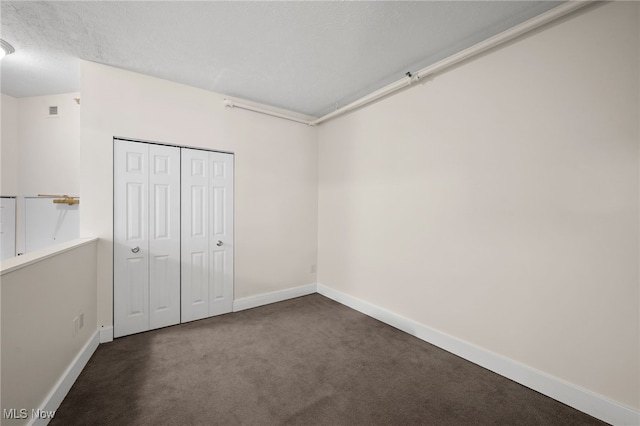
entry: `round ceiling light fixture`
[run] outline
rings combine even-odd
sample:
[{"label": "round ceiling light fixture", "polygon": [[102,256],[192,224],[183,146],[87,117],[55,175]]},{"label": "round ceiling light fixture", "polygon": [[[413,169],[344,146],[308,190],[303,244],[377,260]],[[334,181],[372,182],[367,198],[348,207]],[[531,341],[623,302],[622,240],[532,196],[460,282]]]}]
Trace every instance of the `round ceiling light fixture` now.
[{"label": "round ceiling light fixture", "polygon": [[0,39],[0,48],[1,46],[0,53],[0,59],[1,59],[5,56],[15,52],[15,50],[12,45],[8,43],[4,40]]}]

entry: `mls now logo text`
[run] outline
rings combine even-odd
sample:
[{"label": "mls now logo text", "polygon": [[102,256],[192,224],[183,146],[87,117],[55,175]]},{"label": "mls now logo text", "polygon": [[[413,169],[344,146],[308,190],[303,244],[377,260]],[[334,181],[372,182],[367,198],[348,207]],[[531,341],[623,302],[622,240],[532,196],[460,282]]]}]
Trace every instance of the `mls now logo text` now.
[{"label": "mls now logo text", "polygon": [[[9,409],[3,409],[3,419],[27,419],[29,415],[29,411],[26,409],[20,409],[13,408]],[[31,419],[52,419],[55,415],[56,410],[49,411],[38,409],[31,409]]]}]

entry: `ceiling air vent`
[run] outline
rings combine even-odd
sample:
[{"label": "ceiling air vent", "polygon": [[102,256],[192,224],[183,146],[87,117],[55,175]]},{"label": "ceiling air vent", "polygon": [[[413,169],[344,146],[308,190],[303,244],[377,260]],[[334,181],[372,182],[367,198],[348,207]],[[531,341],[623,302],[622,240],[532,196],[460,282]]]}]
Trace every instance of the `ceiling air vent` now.
[{"label": "ceiling air vent", "polygon": [[49,106],[48,112],[48,116],[51,117],[57,117],[59,114],[58,106]]}]

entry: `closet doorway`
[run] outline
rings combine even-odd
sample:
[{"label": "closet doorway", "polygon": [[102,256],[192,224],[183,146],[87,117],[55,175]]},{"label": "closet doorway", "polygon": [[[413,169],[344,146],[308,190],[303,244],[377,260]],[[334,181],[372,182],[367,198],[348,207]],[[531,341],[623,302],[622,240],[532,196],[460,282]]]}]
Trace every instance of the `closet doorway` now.
[{"label": "closet doorway", "polygon": [[119,139],[114,139],[114,338],[230,312],[233,301],[233,154],[182,147]]}]

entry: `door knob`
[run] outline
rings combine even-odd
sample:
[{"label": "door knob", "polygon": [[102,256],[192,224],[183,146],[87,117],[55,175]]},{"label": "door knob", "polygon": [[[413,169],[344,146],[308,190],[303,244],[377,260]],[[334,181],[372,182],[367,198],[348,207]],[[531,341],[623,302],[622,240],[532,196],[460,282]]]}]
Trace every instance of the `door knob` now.
[{"label": "door knob", "polygon": [[224,243],[220,240],[218,240],[216,244],[218,246],[222,246],[223,244]]},{"label": "door knob", "polygon": [[138,246],[135,247],[130,250],[134,253],[138,253],[140,249]]}]

